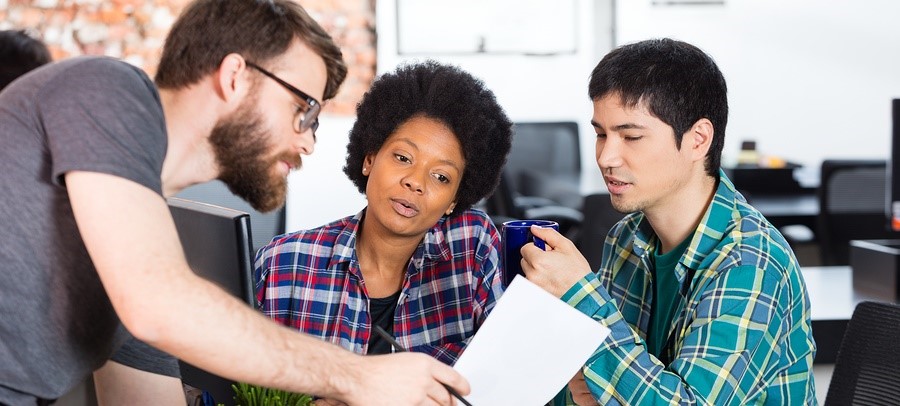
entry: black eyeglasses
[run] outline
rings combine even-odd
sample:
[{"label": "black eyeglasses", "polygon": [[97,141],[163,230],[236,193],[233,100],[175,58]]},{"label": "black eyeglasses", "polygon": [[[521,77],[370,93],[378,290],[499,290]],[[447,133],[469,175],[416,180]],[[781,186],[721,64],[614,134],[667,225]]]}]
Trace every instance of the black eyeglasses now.
[{"label": "black eyeglasses", "polygon": [[294,121],[293,126],[294,130],[301,133],[311,128],[314,135],[319,125],[318,116],[321,110],[321,104],[317,100],[306,93],[296,88],[278,77],[252,62],[246,61],[247,65],[257,70],[261,73],[275,81],[287,90],[299,98],[305,101],[307,105],[307,110],[298,112]]}]

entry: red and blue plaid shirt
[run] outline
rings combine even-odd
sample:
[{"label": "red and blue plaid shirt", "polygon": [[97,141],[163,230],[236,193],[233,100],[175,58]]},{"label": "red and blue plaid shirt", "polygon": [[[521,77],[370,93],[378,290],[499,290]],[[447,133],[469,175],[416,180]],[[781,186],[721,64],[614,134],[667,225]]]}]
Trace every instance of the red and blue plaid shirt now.
[{"label": "red and blue plaid shirt", "polygon": [[[394,317],[394,335],[402,345],[412,351],[426,353],[449,365],[454,363],[502,294],[502,281],[499,265],[500,240],[497,230],[485,214],[476,210],[468,210],[453,216],[442,218],[428,231],[410,259]],[[369,302],[356,251],[356,240],[363,212],[315,229],[286,234],[275,238],[258,252],[255,262],[255,281],[257,305],[265,314],[280,323],[362,354],[366,353],[372,326],[368,310]]]}]

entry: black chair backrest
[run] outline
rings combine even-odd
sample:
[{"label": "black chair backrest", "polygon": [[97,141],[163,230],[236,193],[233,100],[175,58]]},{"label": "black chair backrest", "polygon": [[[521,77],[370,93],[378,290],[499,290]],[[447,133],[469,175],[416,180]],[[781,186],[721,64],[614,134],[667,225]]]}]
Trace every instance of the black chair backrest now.
[{"label": "black chair backrest", "polygon": [[847,326],[835,364],[824,405],[900,405],[900,343],[900,305],[874,302],[863,302],[857,306]]},{"label": "black chair backrest", "polygon": [[484,209],[499,227],[503,221],[538,218],[560,222],[560,232],[570,237],[577,236],[582,216],[580,212],[582,200],[580,189],[580,175],[581,171],[578,126],[576,122],[523,122],[514,124],[512,144],[500,182],[493,194],[484,200]]},{"label": "black chair backrest", "polygon": [[255,256],[257,250],[269,242],[275,236],[285,233],[285,208],[283,207],[269,213],[258,212],[242,199],[231,192],[222,181],[213,181],[192,186],[183,190],[176,197],[212,204],[248,213],[251,219],[252,242],[251,243],[252,255]]},{"label": "black chair backrest", "polygon": [[823,265],[849,265],[849,241],[856,239],[880,239],[894,237],[888,229],[886,210],[887,163],[883,160],[826,160],[822,162],[819,195],[820,209],[817,234],[820,240],[822,261]]},{"label": "black chair backrest", "polygon": [[578,125],[574,122],[517,122],[513,127],[513,135],[512,144],[505,168],[512,190],[521,195],[548,198],[559,204],[579,210],[582,198],[580,190],[581,169]]},{"label": "black chair backrest", "polygon": [[515,204],[515,197],[516,193],[513,188],[508,172],[504,168],[499,182],[492,194],[485,200],[485,210],[489,215],[502,217],[506,220],[515,220],[522,219],[523,213],[521,209]]},{"label": "black chair backrest", "polygon": [[584,216],[577,244],[578,249],[586,258],[594,271],[599,268],[605,239],[609,231],[624,215],[613,208],[609,194],[602,194],[598,193],[585,196],[582,208]]},{"label": "black chair backrest", "polygon": [[[514,124],[512,144],[506,167],[511,174],[514,182],[518,182],[518,177],[521,173],[531,171],[557,176],[579,176],[581,171],[578,124],[574,122],[518,122]],[[515,183],[514,188],[521,186]]]}]

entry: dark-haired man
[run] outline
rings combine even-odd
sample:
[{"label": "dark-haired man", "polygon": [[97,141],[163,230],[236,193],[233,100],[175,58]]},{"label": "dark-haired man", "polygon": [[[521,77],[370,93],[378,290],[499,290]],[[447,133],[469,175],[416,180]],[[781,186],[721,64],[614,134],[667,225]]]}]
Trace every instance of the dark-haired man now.
[{"label": "dark-haired man", "polygon": [[613,331],[567,388],[577,404],[779,404],[816,404],[811,368],[815,347],[812,339],[808,296],[797,262],[788,244],[775,228],[737,192],[719,167],[728,110],[725,79],[711,58],[693,45],[663,38],[623,46],[606,55],[592,72],[588,91],[594,106],[592,123],[597,134],[596,158],[616,210],[629,214],[611,230],[603,247],[602,264],[595,275],[572,243],[550,229],[532,230],[553,248],[545,252],[531,245],[523,248],[523,267],[527,277],[585,314],[607,325]]},{"label": "dark-haired man", "polygon": [[300,155],[312,153],[321,102],[333,97],[347,72],[339,50],[327,34],[298,5],[288,0],[200,0],[188,6],[168,35],[154,85],[141,70],[110,58],[78,57],[41,68],[0,92],[0,188],[0,211],[5,227],[0,242],[0,404],[44,404],[61,395],[107,361],[126,340],[125,357],[115,358],[98,372],[103,383],[114,382],[105,403],[148,404],[147,395],[159,394],[154,404],[184,404],[175,376],[146,380],[138,387],[127,386],[145,371],[171,374],[172,365],[153,365],[156,356],[141,357],[141,350],[154,351],[128,338],[127,330],[137,339],[209,371],[234,380],[318,395],[352,404],[449,404],[453,401],[442,382],[467,393],[466,381],[449,367],[421,354],[400,354],[365,358],[277,325],[191,272],[188,268],[165,198],[188,186],[218,178],[259,210],[269,210],[284,203],[287,174],[301,165]]}]

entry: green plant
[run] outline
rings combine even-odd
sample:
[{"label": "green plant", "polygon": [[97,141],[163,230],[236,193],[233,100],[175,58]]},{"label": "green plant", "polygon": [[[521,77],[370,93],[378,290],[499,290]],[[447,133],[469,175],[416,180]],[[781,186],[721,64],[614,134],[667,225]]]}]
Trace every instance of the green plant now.
[{"label": "green plant", "polygon": [[235,393],[234,400],[236,406],[307,406],[312,404],[313,399],[310,395],[293,393],[282,390],[267,388],[244,383],[239,383],[231,386]]}]

